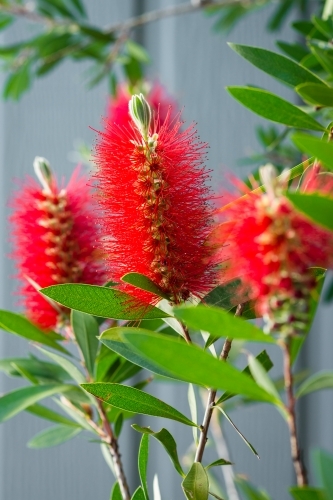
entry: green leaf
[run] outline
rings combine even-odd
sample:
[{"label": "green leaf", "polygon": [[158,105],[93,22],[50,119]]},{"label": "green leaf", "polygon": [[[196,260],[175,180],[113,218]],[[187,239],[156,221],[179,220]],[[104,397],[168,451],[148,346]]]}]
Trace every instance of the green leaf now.
[{"label": "green leaf", "polygon": [[8,99],[10,98],[17,101],[26,90],[30,87],[31,81],[31,72],[30,61],[29,61],[20,66],[17,71],[9,76],[5,84],[3,95],[4,99]]},{"label": "green leaf", "polygon": [[121,409],[126,410],[131,412],[172,419],[187,425],[192,426],[196,425],[185,416],[172,407],[160,400],[140,390],[128,386],[111,383],[96,383],[94,384],[82,384],[83,388],[106,403]]},{"label": "green leaf", "polygon": [[327,500],[327,498],[324,491],[317,488],[311,487],[305,486],[307,487],[293,487],[289,489],[290,492],[294,500]]},{"label": "green leaf", "polygon": [[9,376],[22,376],[22,372],[18,371],[17,367],[19,366],[38,379],[45,381],[65,381],[70,379],[67,373],[60,366],[40,360],[32,356],[31,358],[7,358],[0,361],[0,371],[4,372]]},{"label": "green leaf", "polygon": [[37,348],[42,352],[42,353],[50,358],[58,364],[69,374],[71,378],[77,382],[79,384],[84,383],[86,379],[85,378],[81,371],[70,361],[62,356],[59,355],[46,350],[40,347]]},{"label": "green leaf", "polygon": [[134,333],[142,329],[127,327],[115,327],[104,331],[99,338],[99,339],[106,347],[124,357],[133,363],[141,367],[158,374],[163,376],[170,377],[169,372],[160,368],[132,349],[130,344],[122,337],[122,333],[125,333],[129,331],[133,331]]},{"label": "green leaf", "polygon": [[[298,133],[293,135],[292,139],[296,146],[302,151],[314,156],[323,163],[328,169],[333,171],[333,143],[324,141],[316,137],[306,134]],[[332,97],[333,95],[333,88],[332,91]]]},{"label": "green leaf", "polygon": [[333,0],[325,0],[324,8],[323,9],[322,18],[325,20],[329,19],[332,16],[333,12]]},{"label": "green leaf", "polygon": [[248,341],[260,342],[275,343],[275,339],[271,336],[265,334],[257,327],[241,318],[233,316],[223,309],[211,306],[197,305],[199,306],[181,306],[174,309],[174,313],[177,318],[182,321],[191,328],[206,331],[218,337],[226,337],[240,339],[244,339]]},{"label": "green leaf", "polygon": [[40,400],[58,393],[62,393],[73,388],[69,385],[56,385],[31,386],[25,387],[13,391],[4,395],[5,396],[0,397],[0,422],[3,422],[13,417],[17,414],[34,404]]},{"label": "green leaf", "polygon": [[15,370],[19,373],[21,374],[21,376],[33,384],[38,384],[38,379],[32,374],[22,366],[21,366],[18,364],[13,362],[12,365]]},{"label": "green leaf", "polygon": [[251,354],[248,355],[249,364],[249,368],[254,379],[257,383],[262,388],[273,396],[276,400],[276,405],[284,407],[283,403],[280,398],[279,394],[274,384],[268,375],[267,372],[260,362]]},{"label": "green leaf", "polygon": [[[66,399],[71,397],[70,392],[66,394],[67,398],[60,400],[54,397],[54,402],[68,414],[72,419],[78,423],[80,427],[82,427],[88,431],[98,434],[97,430],[90,425],[87,419],[87,415],[82,411],[78,407]],[[92,402],[88,400],[84,403],[88,404]]]},{"label": "green leaf", "polygon": [[59,414],[48,408],[38,404],[34,404],[24,409],[28,412],[35,415],[47,420],[68,426],[79,427],[78,424],[73,421],[68,419],[62,415]]},{"label": "green leaf", "polygon": [[[263,367],[267,372],[273,367],[273,364],[266,351],[262,350],[256,357],[257,360]],[[235,396],[235,394],[227,392],[226,392],[222,394],[222,395],[215,404],[219,404]],[[242,372],[252,377],[253,379],[249,366],[246,366]]]},{"label": "green leaf", "polygon": [[37,326],[33,324],[27,319],[19,314],[4,310],[0,310],[0,327],[8,332],[18,335],[28,340],[42,344],[67,354],[69,352],[54,340],[62,340],[63,337],[53,332],[51,333],[40,330]]},{"label": "green leaf", "polygon": [[71,323],[74,334],[82,353],[86,367],[91,376],[94,372],[94,366],[99,344],[98,338],[99,334],[99,327],[97,321],[90,315],[73,310],[71,314]]},{"label": "green leaf", "polygon": [[236,479],[236,484],[240,487],[242,491],[246,496],[247,500],[270,500],[269,496],[265,491],[256,489],[253,485],[244,479],[238,476]]},{"label": "green leaf", "polygon": [[151,280],[143,274],[132,272],[124,275],[121,279],[123,281],[143,290],[145,290],[158,296],[164,298],[168,300],[170,299],[169,295],[164,292]]},{"label": "green leaf", "polygon": [[41,293],[67,307],[73,309],[100,317],[127,320],[150,319],[163,318],[170,316],[157,308],[148,305],[129,295],[116,289],[92,285],[80,284],[62,284],[48,287],[41,290]]},{"label": "green leaf", "polygon": [[163,428],[158,432],[155,432],[149,428],[145,427],[141,427],[136,424],[132,424],[132,428],[141,433],[147,434],[153,437],[159,441],[163,446],[168,454],[176,470],[180,475],[184,477],[185,475],[180,464],[177,451],[177,446],[176,442],[173,437],[167,429]]},{"label": "green leaf", "polygon": [[333,198],[322,196],[318,194],[290,193],[285,194],[295,207],[298,210],[304,214],[318,224],[326,229],[333,231],[333,219],[332,215],[333,211]]},{"label": "green leaf", "polygon": [[[229,282],[224,285],[220,285],[216,287],[212,290],[202,299],[202,303],[211,306],[216,306],[224,309],[228,311],[236,311],[237,306],[235,306],[235,298],[238,294],[241,282],[238,278]],[[243,301],[242,302],[243,306],[242,317],[246,319],[252,319],[256,318],[256,314],[254,310],[254,303],[249,301],[247,297],[243,297]]]},{"label": "green leaf", "polygon": [[138,466],[140,479],[143,491],[144,491],[145,499],[149,500],[148,488],[147,481],[147,471],[149,452],[149,434],[143,434],[140,444],[138,456]]},{"label": "green leaf", "polygon": [[274,398],[255,383],[249,376],[242,373],[232,366],[213,357],[203,350],[193,345],[187,345],[183,341],[161,335],[140,329],[136,329],[136,332],[127,332],[122,334],[125,339],[132,345],[135,350],[157,365],[170,372],[170,374],[178,379],[204,386],[225,390],[235,393],[242,394],[254,399],[269,402],[276,402]]},{"label": "green leaf", "polygon": [[[277,41],[277,44],[280,49],[290,57],[295,60],[299,62],[309,53],[307,49],[302,45],[298,43],[287,43],[283,41]],[[320,86],[323,87],[322,83]]]},{"label": "green leaf", "polygon": [[319,106],[324,106],[333,107],[333,89],[330,87],[323,87],[323,85],[317,84],[304,83],[299,85],[295,88],[296,92],[301,96],[304,101],[312,105]]},{"label": "green leaf", "polygon": [[306,379],[297,390],[296,397],[299,398],[315,391],[326,389],[333,389],[333,371],[324,371],[315,374]]},{"label": "green leaf", "polygon": [[132,496],[132,500],[146,500],[144,492],[141,486],[139,486]]},{"label": "green leaf", "polygon": [[227,465],[233,465],[233,463],[224,459],[219,459],[211,463],[205,467],[206,469],[207,470],[212,467]]},{"label": "green leaf", "polygon": [[[188,389],[188,401],[190,410],[191,418],[193,422],[198,423],[197,408],[196,397],[194,388],[193,384],[189,384]],[[193,433],[194,443],[197,443],[198,437],[198,428],[194,427],[192,429]]]},{"label": "green leaf", "polygon": [[185,495],[188,500],[208,500],[208,491],[209,485],[207,473],[201,463],[195,461],[192,465],[190,470],[184,479],[182,483],[182,487]]},{"label": "green leaf", "polygon": [[310,47],[311,51],[314,55],[317,60],[324,69],[325,70],[331,75],[333,74],[333,58],[330,56],[328,51],[320,49],[318,46],[315,46],[311,45]]},{"label": "green leaf", "polygon": [[287,126],[304,129],[317,130],[321,131],[325,128],[317,122],[310,116],[300,109],[292,104],[268,91],[255,88],[238,86],[229,86],[227,89],[233,97],[239,101],[242,104],[254,112],[263,117],[274,122],[281,123]]},{"label": "green leaf", "polygon": [[291,86],[295,87],[306,82],[310,82],[320,84],[322,87],[327,85],[313,73],[290,59],[277,53],[257,47],[229,43],[228,45],[235,51],[251,63],[266,73]]},{"label": "green leaf", "polygon": [[215,405],[214,408],[218,409],[224,416],[229,422],[233,427],[245,443],[257,457],[258,459],[260,458],[256,450],[253,446],[240,431],[236,426],[229,416],[226,413],[223,409],[222,407],[218,406]]},{"label": "green leaf", "polygon": [[39,433],[32,438],[26,445],[30,448],[34,448],[38,449],[56,446],[65,442],[73,438],[83,430],[77,427],[75,428],[64,425],[59,425],[44,430]]},{"label": "green leaf", "polygon": [[123,500],[119,484],[120,483],[116,482],[113,487],[111,494],[110,500]]},{"label": "green leaf", "polygon": [[144,47],[135,42],[131,39],[126,40],[126,47],[127,51],[133,58],[142,63],[146,63],[146,64],[150,63],[150,57],[148,53],[144,48]]},{"label": "green leaf", "polygon": [[317,449],[312,454],[312,458],[315,468],[315,473],[318,481],[325,491],[329,500],[333,499],[333,476],[332,472],[333,468],[333,454],[326,451]]}]

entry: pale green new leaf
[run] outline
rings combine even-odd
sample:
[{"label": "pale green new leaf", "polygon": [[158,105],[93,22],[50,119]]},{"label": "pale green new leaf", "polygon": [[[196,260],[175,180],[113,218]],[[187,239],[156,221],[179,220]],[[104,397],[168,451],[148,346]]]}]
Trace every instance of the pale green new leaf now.
[{"label": "pale green new leaf", "polygon": [[30,448],[34,448],[38,449],[56,446],[65,442],[73,438],[83,430],[81,428],[63,425],[59,425],[44,430],[39,433],[32,438],[26,445]]},{"label": "pale green new leaf", "polygon": [[333,371],[323,371],[325,372],[320,372],[313,375],[306,379],[297,390],[296,397],[299,398],[308,394],[319,390],[328,389],[333,389]]},{"label": "pale green new leaf", "polygon": [[71,316],[71,323],[74,334],[82,353],[88,371],[92,376],[94,373],[94,366],[99,344],[98,338],[99,334],[99,326],[95,318],[90,315],[72,309]]},{"label": "pale green new leaf", "polygon": [[138,466],[140,479],[142,488],[144,492],[145,498],[147,500],[149,500],[148,488],[147,479],[147,471],[149,452],[149,434],[143,434],[141,439],[138,456]]}]

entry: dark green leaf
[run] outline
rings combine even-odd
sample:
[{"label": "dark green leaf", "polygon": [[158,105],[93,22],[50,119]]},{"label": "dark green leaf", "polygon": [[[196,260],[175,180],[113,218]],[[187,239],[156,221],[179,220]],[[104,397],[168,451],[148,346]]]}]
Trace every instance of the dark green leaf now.
[{"label": "dark green leaf", "polygon": [[0,17],[0,30],[1,30],[7,27],[13,23],[14,19],[14,17],[9,15],[3,14],[1,14]]},{"label": "dark green leaf", "polygon": [[71,314],[71,323],[74,334],[82,353],[86,367],[91,376],[94,374],[94,366],[99,344],[98,338],[99,334],[99,327],[97,321],[90,315],[73,310]]},{"label": "dark green leaf", "polygon": [[268,91],[255,88],[237,86],[229,87],[227,89],[233,97],[239,101],[242,104],[259,115],[269,120],[286,125],[291,127],[304,129],[317,130],[321,131],[325,128],[317,122],[303,111],[294,105]]},{"label": "dark green leaf", "polygon": [[27,319],[21,315],[8,311],[0,310],[0,327],[7,331],[18,335],[31,341],[46,345],[64,353],[68,353],[69,352],[54,340],[62,340],[63,337],[52,332],[52,333],[45,332],[41,330]]},{"label": "dark green leaf", "polygon": [[224,459],[219,459],[211,463],[205,467],[207,470],[212,467],[227,465],[233,465],[233,463]]},{"label": "dark green leaf", "polygon": [[290,193],[286,193],[286,195],[295,207],[298,210],[304,214],[318,224],[326,229],[333,231],[333,219],[332,215],[333,211],[333,198],[322,196],[318,194],[310,194]]},{"label": "dark green leaf", "polygon": [[51,447],[56,446],[65,442],[73,438],[83,430],[77,427],[75,429],[71,426],[59,425],[44,430],[39,433],[30,440],[27,445],[30,448],[38,448],[36,449]]},{"label": "dark green leaf", "polygon": [[219,406],[215,406],[215,408],[219,410],[229,422],[233,427],[242,439],[251,450],[257,457],[258,459],[260,458],[257,452],[253,446],[245,437],[236,426],[229,416],[226,413],[223,409],[223,408]]},{"label": "dark green leaf", "polygon": [[[287,43],[283,41],[278,41],[277,43],[278,47],[290,57],[294,59],[299,62],[309,53],[307,49],[303,46],[300,44],[296,43],[290,44],[292,43]],[[321,83],[319,87],[323,87]]]},{"label": "dark green leaf", "polygon": [[247,375],[243,374],[232,366],[213,357],[203,350],[193,345],[187,345],[181,340],[176,340],[173,338],[142,330],[137,328],[136,332],[127,332],[122,334],[125,339],[131,344],[136,351],[157,365],[168,371],[178,379],[203,386],[212,387],[229,391],[235,393],[242,394],[254,399],[269,402],[275,402],[274,398],[260,387]]},{"label": "dark green leaf", "polygon": [[83,388],[106,403],[131,412],[167,418],[177,421],[190,426],[195,426],[195,424],[177,410],[160,400],[144,392],[129,386],[111,383],[96,383],[94,384],[82,384]]},{"label": "dark green leaf", "polygon": [[164,318],[170,316],[157,308],[148,305],[125,293],[111,288],[82,284],[62,284],[48,287],[41,290],[41,293],[67,307],[96,316],[115,319],[131,320]]},{"label": "dark green leaf", "polygon": [[126,48],[131,57],[142,63],[146,63],[146,64],[150,63],[150,58],[148,53],[144,48],[144,47],[135,42],[131,39],[126,40]]},{"label": "dark green leaf", "polygon": [[70,385],[44,385],[42,386],[30,386],[21,388],[6,394],[0,398],[0,422],[4,422],[42,399],[53,395],[57,393],[62,393],[72,388]]},{"label": "dark green leaf", "polygon": [[260,362],[251,354],[248,355],[249,368],[253,377],[257,384],[274,397],[275,397],[277,404],[283,407],[283,403],[280,398],[279,394],[267,372]]},{"label": "dark green leaf", "polygon": [[294,500],[328,500],[326,496],[324,491],[317,488],[305,486],[306,487],[293,487],[289,489],[290,492]]},{"label": "dark green leaf", "polygon": [[174,309],[174,313],[177,318],[182,321],[191,328],[206,331],[218,337],[226,337],[238,339],[244,339],[248,341],[260,342],[275,343],[275,339],[271,336],[265,334],[257,327],[241,318],[233,316],[223,309],[211,306],[197,305],[199,306],[181,306]]},{"label": "dark green leaf", "polygon": [[121,492],[120,487],[118,482],[116,482],[113,487],[111,494],[110,500],[123,500],[123,498]]},{"label": "dark green leaf", "polygon": [[324,141],[316,137],[307,134],[301,133],[297,133],[292,136],[293,141],[300,150],[314,156],[324,164],[329,170],[333,171],[333,143]]},{"label": "dark green leaf", "polygon": [[279,29],[281,26],[284,20],[287,16],[290,10],[293,6],[293,2],[289,0],[280,0],[279,5],[278,3],[277,7],[269,21],[268,28],[273,31]]},{"label": "dark green leaf", "polygon": [[59,414],[48,408],[38,404],[34,404],[26,408],[26,411],[30,413],[40,417],[47,420],[68,426],[78,427],[78,424],[73,421],[68,419],[62,415]]},{"label": "dark green leaf", "polygon": [[333,73],[333,58],[329,55],[328,51],[323,50],[318,47],[314,47],[312,44],[311,48],[311,51],[317,60],[321,65],[328,73],[332,75]]},{"label": "dark green leaf", "polygon": [[320,84],[326,87],[325,83],[314,74],[305,68],[301,66],[289,58],[268,50],[256,47],[229,43],[229,46],[252,64],[268,74],[293,87],[306,82],[310,82]]},{"label": "dark green leaf", "polygon": [[169,373],[169,372],[160,368],[132,349],[126,340],[122,338],[122,333],[129,331],[138,332],[142,329],[123,327],[115,327],[108,330],[104,331],[99,338],[102,343],[112,351],[114,351],[127,359],[133,363],[137,364],[141,367],[160,375],[173,378]]},{"label": "dark green leaf", "polygon": [[333,88],[329,87],[324,87],[320,84],[304,83],[305,84],[298,85],[295,89],[297,93],[301,96],[303,100],[310,104],[317,106],[324,106],[333,107]]},{"label": "dark green leaf", "polygon": [[114,427],[114,432],[117,439],[120,435],[122,429],[124,418],[123,413],[119,413],[119,414],[115,422]]},{"label": "dark green leaf", "polygon": [[141,486],[139,486],[132,496],[132,500],[146,500],[145,497],[145,495]]},{"label": "dark green leaf", "polygon": [[10,98],[14,100],[18,100],[21,96],[30,86],[31,82],[30,63],[27,62],[21,66],[17,71],[9,76],[5,84],[3,95],[4,99],[8,99]]},{"label": "dark green leaf", "polygon": [[331,19],[327,20],[325,20],[315,16],[312,16],[311,19],[314,25],[317,29],[319,31],[326,37],[329,39],[333,37],[333,30],[332,23]]},{"label": "dark green leaf", "polygon": [[169,456],[174,466],[177,471],[181,476],[185,476],[179,461],[177,450],[177,446],[176,442],[170,432],[164,428],[159,431],[160,432],[155,432],[149,428],[145,427],[141,427],[134,423],[132,426],[138,432],[150,435],[158,440],[162,444]]},{"label": "dark green leaf", "polygon": [[149,434],[143,434],[140,444],[138,458],[138,466],[140,479],[142,488],[144,492],[145,498],[146,500],[150,500],[149,499],[147,480],[147,471],[149,451]]},{"label": "dark green leaf", "polygon": [[[259,353],[256,357],[257,360],[263,367],[267,372],[273,367],[273,364],[266,351],[264,349],[263,351]],[[215,404],[219,404],[235,396],[235,394],[229,392],[226,392],[225,391]],[[252,375],[249,366],[247,366],[242,372],[252,377]]]},{"label": "dark green leaf", "polygon": [[108,44],[114,41],[114,35],[109,33],[106,33],[97,28],[90,25],[83,24],[79,24],[80,30],[84,34],[89,36],[94,39],[104,43],[104,44]]},{"label": "dark green leaf", "polygon": [[38,384],[39,381],[38,380],[34,375],[29,372],[29,370],[26,370],[25,367],[17,363],[13,362],[12,365],[15,371],[16,370],[19,374],[20,372],[21,376],[33,384]]},{"label": "dark green leaf", "polygon": [[315,391],[326,389],[333,389],[333,371],[326,371],[320,372],[315,374],[311,376],[302,383],[297,392],[296,397],[299,398],[308,394]]},{"label": "dark green leaf", "polygon": [[124,275],[121,280],[134,286],[141,289],[145,290],[165,299],[169,300],[171,298],[167,294],[162,291],[154,282],[144,275],[136,272],[132,272]]},{"label": "dark green leaf", "polygon": [[208,491],[209,485],[207,473],[201,463],[195,461],[192,465],[190,470],[184,479],[182,483],[182,487],[185,495],[188,500],[208,500]]},{"label": "dark green leaf", "polygon": [[333,499],[333,473],[332,475],[333,467],[333,454],[326,451],[317,449],[312,454],[312,458],[314,465],[315,469],[315,473],[318,481],[325,491],[329,500]]}]

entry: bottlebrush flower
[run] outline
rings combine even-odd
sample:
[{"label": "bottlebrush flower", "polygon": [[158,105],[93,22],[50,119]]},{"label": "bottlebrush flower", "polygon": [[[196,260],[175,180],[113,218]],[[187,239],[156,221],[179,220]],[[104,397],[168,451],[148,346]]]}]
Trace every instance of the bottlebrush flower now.
[{"label": "bottlebrush flower", "polygon": [[265,318],[267,332],[278,331],[287,335],[304,330],[307,325],[309,310],[309,300],[316,285],[316,280],[309,267],[314,266],[327,268],[332,265],[333,249],[333,234],[320,227],[297,211],[283,194],[286,184],[277,178],[275,168],[268,165],[261,170],[262,179],[266,192],[258,191],[251,192],[244,187],[245,195],[237,200],[237,196],[230,196],[228,205],[222,210],[227,222],[218,228],[215,239],[225,242],[220,251],[220,260],[225,261],[226,268],[221,272],[221,280],[226,281],[240,277],[242,284],[238,293],[256,301],[257,312]]},{"label": "bottlebrush flower", "polygon": [[[103,229],[103,246],[111,279],[120,282],[122,276],[129,272],[138,272],[147,276],[177,303],[188,299],[191,294],[198,296],[208,291],[214,283],[214,270],[209,261],[211,250],[205,241],[211,228],[213,209],[210,203],[211,192],[205,184],[208,178],[208,173],[203,164],[207,145],[199,142],[192,127],[180,132],[181,123],[178,116],[172,120],[169,112],[157,132],[159,117],[152,119],[149,105],[142,95],[132,97],[130,104],[132,127],[114,124],[109,118],[105,124],[105,130],[99,133],[96,151],[98,199],[102,212],[100,223]],[[144,300],[154,301],[151,295],[136,288],[125,288],[133,295]]]},{"label": "bottlebrush flower", "polygon": [[34,163],[36,173],[42,184],[42,188],[33,178],[28,178],[15,194],[11,203],[13,210],[10,220],[12,227],[12,236],[14,248],[12,257],[16,262],[18,277],[22,283],[19,293],[21,295],[27,316],[36,324],[45,329],[51,329],[62,322],[65,310],[50,304],[37,290],[51,285],[71,282],[78,283],[101,284],[103,277],[101,262],[98,253],[93,247],[97,237],[97,229],[91,205],[91,193],[85,177],[79,177],[78,170],[75,171],[66,188],[59,188],[45,159],[37,157]]},{"label": "bottlebrush flower", "polygon": [[[107,116],[110,124],[114,123],[120,126],[127,126],[130,130],[132,120],[131,120],[128,109],[128,103],[132,95],[127,84],[122,84],[117,87],[116,96],[109,100]],[[170,105],[172,109],[176,109],[176,102],[168,95],[163,86],[157,83],[152,83],[146,82],[143,84],[145,96],[152,110],[153,114],[158,115],[160,123],[164,122],[168,113],[170,113]]]}]

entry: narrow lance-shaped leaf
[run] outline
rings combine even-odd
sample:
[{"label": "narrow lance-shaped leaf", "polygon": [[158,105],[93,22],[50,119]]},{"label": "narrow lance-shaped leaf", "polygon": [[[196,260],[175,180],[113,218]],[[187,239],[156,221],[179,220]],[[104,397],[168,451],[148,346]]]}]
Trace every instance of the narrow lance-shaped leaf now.
[{"label": "narrow lance-shaped leaf", "polygon": [[181,476],[185,476],[179,461],[177,450],[177,446],[176,442],[173,437],[167,429],[163,428],[159,432],[155,432],[149,428],[145,427],[141,427],[134,423],[132,426],[137,432],[148,434],[153,437],[161,443],[165,449],[169,456],[176,470]]},{"label": "narrow lance-shaped leaf", "polygon": [[293,487],[289,489],[289,490],[294,500],[327,500],[327,495],[326,497],[325,491],[318,488],[310,487]]},{"label": "narrow lance-shaped leaf", "polygon": [[277,53],[262,48],[244,45],[229,43],[228,45],[235,51],[251,63],[266,73],[291,86],[294,87],[305,82],[311,82],[319,84],[323,87],[327,86],[324,82],[313,73],[290,59]]},{"label": "narrow lance-shaped leaf", "polygon": [[63,337],[53,332],[45,333],[23,316],[9,311],[0,310],[0,327],[9,332],[18,335],[31,341],[46,345],[56,350],[66,353],[69,353],[66,349],[57,343],[56,340],[63,340]]},{"label": "narrow lance-shaped leaf", "polygon": [[293,135],[292,139],[296,146],[302,151],[309,154],[314,156],[324,164],[329,170],[333,171],[333,143],[324,141],[316,137],[306,134],[298,133]]},{"label": "narrow lance-shaped leaf", "polygon": [[195,307],[191,306],[182,306],[174,309],[175,316],[184,322],[188,326],[194,329],[206,331],[218,337],[227,337],[239,339],[244,339],[248,341],[255,341],[260,342],[275,343],[275,339],[271,336],[265,334],[257,327],[241,318],[232,315],[220,308],[208,306],[199,305]]},{"label": "narrow lance-shaped leaf", "polygon": [[324,127],[303,111],[294,105],[268,91],[255,88],[238,86],[229,86],[227,89],[233,97],[239,101],[242,104],[254,112],[263,117],[274,122],[280,123],[295,128],[323,131]]},{"label": "narrow lance-shaped leaf", "polygon": [[333,198],[331,198],[317,194],[286,193],[286,195],[295,207],[298,210],[314,221],[316,223],[328,230],[333,231],[333,219],[332,215],[333,211]]},{"label": "narrow lance-shaped leaf", "polygon": [[34,404],[26,408],[26,411],[39,417],[47,420],[68,426],[81,427],[73,421],[68,419],[62,415],[59,414],[48,408],[38,404]]},{"label": "narrow lance-shaped leaf", "polygon": [[82,353],[87,369],[92,376],[94,372],[94,366],[99,344],[97,336],[99,335],[99,327],[97,321],[90,315],[73,310],[71,314],[71,323],[74,334]]},{"label": "narrow lance-shaped leaf", "polygon": [[329,87],[324,87],[323,85],[314,83],[302,83],[295,88],[296,92],[301,96],[304,101],[312,105],[317,106],[324,106],[333,107],[333,88]]},{"label": "narrow lance-shaped leaf", "polygon": [[317,480],[323,487],[328,498],[331,499],[333,498],[333,476],[332,472],[333,468],[333,454],[325,450],[321,450],[317,449],[312,453],[312,459],[314,464],[315,472]]},{"label": "narrow lance-shaped leaf", "polygon": [[228,465],[233,465],[233,463],[224,459],[219,459],[211,463],[205,467],[207,470],[212,467]]},{"label": "narrow lance-shaped leaf", "polygon": [[298,389],[296,395],[297,399],[312,392],[325,389],[333,389],[333,371],[326,371],[324,372],[320,372],[313,375],[304,381]]},{"label": "narrow lance-shaped leaf", "polygon": [[115,289],[93,285],[79,284],[62,284],[48,287],[41,290],[43,294],[66,307],[90,314],[95,316],[116,319],[129,320],[152,319],[169,317],[170,316],[159,309],[141,302],[136,298],[132,297],[125,293]]},{"label": "narrow lance-shaped leaf", "polygon": [[282,408],[284,406],[281,400],[278,392],[274,385],[267,372],[259,361],[250,353],[248,357],[249,363],[249,368],[253,377],[259,386],[263,388],[274,397],[275,397],[278,405],[279,403]]},{"label": "narrow lance-shaped leaf", "polygon": [[81,428],[68,426],[64,425],[59,425],[44,430],[36,435],[28,442],[27,446],[30,448],[34,448],[38,449],[56,446],[65,442],[73,438],[83,430]]},{"label": "narrow lance-shaped leaf", "polygon": [[144,492],[141,486],[139,486],[132,496],[132,500],[146,500]]},{"label": "narrow lance-shaped leaf", "polygon": [[111,492],[110,500],[123,500],[122,497],[120,487],[118,482],[116,482]]},{"label": "narrow lance-shaped leaf", "polygon": [[42,353],[50,358],[61,366],[70,376],[75,381],[80,384],[84,382],[85,382],[85,378],[81,371],[70,361],[64,357],[46,350],[40,347],[37,347]]},{"label": "narrow lance-shaped leaf", "polygon": [[128,386],[111,383],[96,383],[94,384],[82,384],[83,388],[106,403],[121,409],[136,413],[144,414],[159,417],[169,418],[190,426],[195,426],[196,424],[191,421],[184,415],[174,408],[160,400],[140,390]]},{"label": "narrow lance-shaped leaf", "polygon": [[144,275],[136,272],[132,272],[124,275],[121,279],[125,282],[130,284],[136,287],[147,291],[167,300],[171,298],[162,290],[150,279]]},{"label": "narrow lance-shaped leaf", "polygon": [[256,450],[253,446],[240,431],[233,422],[223,409],[223,408],[219,406],[215,406],[215,408],[219,410],[229,422],[233,427],[242,439],[251,450],[257,457],[258,459],[260,458]]},{"label": "narrow lance-shaped leaf", "polygon": [[235,393],[242,394],[254,399],[269,402],[275,402],[275,398],[261,388],[247,375],[243,374],[229,364],[218,360],[196,346],[188,345],[182,341],[140,329],[136,329],[135,334],[124,329],[122,336],[132,345],[135,350],[157,365],[170,372],[175,378],[200,385],[229,391]]},{"label": "narrow lance-shaped leaf", "polygon": [[34,404],[40,400],[58,393],[62,393],[73,388],[69,385],[54,385],[30,386],[21,388],[6,394],[0,398],[0,422],[3,422],[11,418],[28,407]]},{"label": "narrow lance-shaped leaf", "polygon": [[184,479],[182,483],[182,487],[185,495],[188,500],[207,500],[208,498],[209,490],[208,492],[209,486],[208,477],[206,472],[202,464],[198,462],[194,462],[192,465],[190,470],[187,475]]},{"label": "narrow lance-shaped leaf", "polygon": [[149,500],[148,488],[147,479],[147,471],[149,451],[149,434],[143,434],[141,439],[138,456],[138,465],[139,473],[141,484],[146,500]]}]

